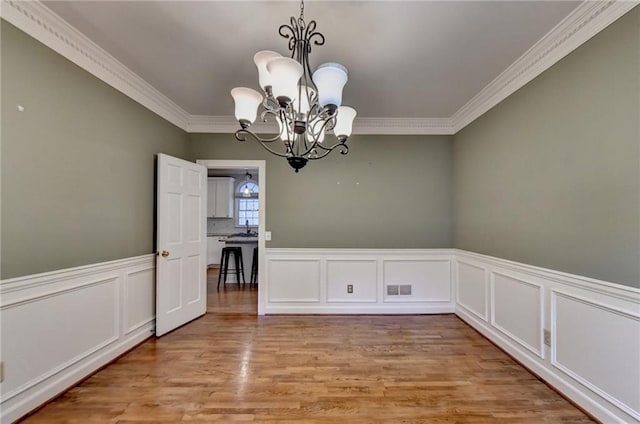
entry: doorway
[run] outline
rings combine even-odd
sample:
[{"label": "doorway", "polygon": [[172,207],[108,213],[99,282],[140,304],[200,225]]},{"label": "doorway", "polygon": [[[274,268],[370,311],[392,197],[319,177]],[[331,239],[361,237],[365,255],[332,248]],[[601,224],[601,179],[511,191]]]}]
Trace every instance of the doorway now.
[{"label": "doorway", "polygon": [[[233,178],[224,182],[224,184],[231,184],[233,188],[233,212],[219,219],[211,217],[207,219],[207,233],[213,237],[213,248],[221,250],[222,246],[236,246],[241,248],[245,270],[246,283],[238,289],[235,276],[230,273],[226,285],[221,281],[219,291],[217,287],[220,258],[213,259],[214,265],[207,269],[208,312],[215,313],[250,313],[264,315],[264,296],[266,283],[264,278],[265,236],[265,193],[266,169],[265,160],[196,160],[197,163],[207,168],[209,177],[214,178]],[[251,214],[244,211],[241,217],[238,211],[240,197],[237,190],[247,179],[258,183],[257,198],[258,216],[256,221],[249,221]],[[248,247],[255,238],[257,233],[257,268],[256,285],[250,288],[253,249]],[[243,237],[248,231],[252,237]],[[212,256],[218,255],[217,250]]]}]

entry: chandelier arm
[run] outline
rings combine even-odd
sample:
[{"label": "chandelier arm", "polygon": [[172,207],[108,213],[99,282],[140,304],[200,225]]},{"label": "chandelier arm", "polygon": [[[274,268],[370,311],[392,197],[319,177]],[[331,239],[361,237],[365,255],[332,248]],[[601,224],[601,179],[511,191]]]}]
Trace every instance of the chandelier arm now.
[{"label": "chandelier arm", "polygon": [[289,155],[278,152],[270,148],[265,142],[271,142],[276,140],[263,140],[256,134],[252,131],[247,129],[240,129],[235,132],[235,138],[239,141],[246,141],[247,139],[246,135],[248,135],[258,142],[268,151],[273,154],[280,157],[287,158],[289,157]]},{"label": "chandelier arm", "polygon": [[314,160],[321,159],[325,157],[331,153],[334,149],[340,148],[340,154],[345,155],[349,152],[349,147],[345,143],[339,142],[330,147],[325,147],[318,143],[316,147],[318,147],[325,151],[325,152],[320,155],[318,155],[314,157],[308,157],[308,160]]},{"label": "chandelier arm", "polygon": [[310,54],[311,48],[312,40],[314,45],[319,46],[324,45],[325,41],[325,37],[322,33],[315,31],[317,24],[315,20],[311,20],[308,25],[305,32],[304,38],[307,42],[307,49]]},{"label": "chandelier arm", "polygon": [[276,99],[271,96],[267,94],[264,98],[263,103],[262,101],[262,106],[267,110],[276,112],[280,107],[279,104]]},{"label": "chandelier arm", "polygon": [[[350,149],[346,144],[347,138],[343,136],[338,137],[338,142],[330,146],[322,144],[327,132],[336,127],[336,117],[335,108],[323,107],[319,105],[318,87],[313,80],[313,73],[309,61],[312,45],[320,46],[325,44],[325,36],[316,30],[318,23],[314,20],[306,22],[304,18],[304,0],[301,1],[299,18],[291,16],[289,22],[280,26],[278,30],[279,35],[286,39],[292,58],[302,66],[302,75],[298,82],[297,96],[292,93],[287,96],[298,97],[286,101],[275,98],[271,87],[264,87],[263,110],[260,115],[262,121],[267,122],[270,115],[278,121],[279,127],[277,134],[269,138],[256,134],[249,126],[248,119],[240,120],[241,128],[235,132],[235,138],[239,141],[245,141],[251,138],[261,144],[264,149],[276,156],[286,158],[292,168],[297,172],[310,160],[317,160],[325,157],[335,150],[339,150],[342,155],[346,155]],[[282,153],[269,146],[275,142],[282,142],[286,153]],[[308,100],[305,105],[302,100]]]}]

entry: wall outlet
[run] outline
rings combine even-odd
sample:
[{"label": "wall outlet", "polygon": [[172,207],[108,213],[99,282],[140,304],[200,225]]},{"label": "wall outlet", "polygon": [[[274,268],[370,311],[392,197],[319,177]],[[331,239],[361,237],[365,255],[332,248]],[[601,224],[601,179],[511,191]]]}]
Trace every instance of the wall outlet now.
[{"label": "wall outlet", "polygon": [[549,347],[551,347],[551,338],[550,331],[546,329],[545,328],[543,332],[544,334],[544,344]]},{"label": "wall outlet", "polygon": [[271,231],[265,231],[265,241],[271,241]]},{"label": "wall outlet", "polygon": [[349,294],[353,294],[353,284],[348,284],[347,287],[347,293]]}]

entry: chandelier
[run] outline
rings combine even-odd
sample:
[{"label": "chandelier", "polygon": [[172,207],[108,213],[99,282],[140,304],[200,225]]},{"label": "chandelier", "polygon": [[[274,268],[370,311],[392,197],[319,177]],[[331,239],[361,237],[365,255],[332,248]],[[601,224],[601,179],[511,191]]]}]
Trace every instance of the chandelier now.
[{"label": "chandelier", "polygon": [[[231,90],[235,105],[235,116],[241,127],[235,133],[236,140],[242,141],[253,138],[272,154],[285,158],[296,173],[310,161],[323,158],[336,149],[345,156],[349,149],[346,142],[351,133],[356,111],[349,106],[342,106],[342,90],[348,79],[348,73],[345,67],[336,63],[321,64],[312,74],[309,59],[312,44],[319,46],[325,43],[324,35],[316,31],[316,21],[312,20],[307,24],[304,20],[304,2],[301,1],[299,18],[291,17],[289,25],[284,24],[279,27],[279,34],[288,40],[288,48],[291,52],[291,57],[285,57],[273,51],[260,51],[253,56],[258,70],[259,84],[264,93],[264,97],[258,91],[244,87],[237,87]],[[261,121],[276,120],[280,132],[271,138],[263,138],[249,128],[256,119],[260,104],[263,110],[260,115]],[[334,144],[325,144],[325,134],[332,130],[337,140]]]}]

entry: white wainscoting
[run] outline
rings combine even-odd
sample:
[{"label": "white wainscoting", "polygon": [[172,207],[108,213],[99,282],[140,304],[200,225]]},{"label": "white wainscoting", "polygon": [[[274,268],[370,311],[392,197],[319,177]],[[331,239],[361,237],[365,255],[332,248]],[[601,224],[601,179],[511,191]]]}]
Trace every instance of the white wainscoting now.
[{"label": "white wainscoting", "polygon": [[[454,308],[452,276],[453,249],[397,249],[391,250],[369,249],[266,249],[266,277],[262,287],[267,293],[264,311],[268,314],[285,314],[298,313],[321,314],[377,314],[452,313]],[[411,294],[387,295],[387,285],[398,285],[411,286]],[[347,285],[353,285],[353,294],[347,291]]]},{"label": "white wainscoting", "polygon": [[[455,250],[454,285],[456,289],[456,314],[553,386],[604,423],[640,423],[640,289],[633,288],[468,252]],[[544,344],[544,329],[550,332],[550,348]]]},{"label": "white wainscoting", "polygon": [[[640,423],[640,289],[633,288],[454,249],[266,249],[266,277],[262,282],[265,313],[366,314],[455,313],[530,369],[604,423]],[[111,262],[0,281],[1,354],[4,365],[4,380],[0,385],[0,422],[11,422],[38,406],[153,334],[155,320],[155,259],[153,254]],[[411,285],[411,295],[388,295],[388,285]],[[550,331],[551,347],[544,345],[544,329]],[[347,285],[353,285],[353,293],[347,293]]]},{"label": "white wainscoting", "polygon": [[0,385],[0,422],[12,422],[53,397],[153,334],[155,319],[155,259],[154,254],[0,281],[1,356],[4,366],[4,380]]}]

